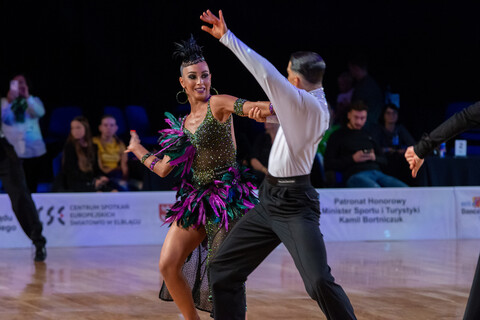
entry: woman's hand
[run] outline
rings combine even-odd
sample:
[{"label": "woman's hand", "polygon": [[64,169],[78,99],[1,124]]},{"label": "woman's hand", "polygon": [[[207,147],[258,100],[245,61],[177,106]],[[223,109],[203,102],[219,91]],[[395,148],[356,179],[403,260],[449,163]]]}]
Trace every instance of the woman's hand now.
[{"label": "woman's hand", "polygon": [[258,107],[253,107],[250,111],[249,110],[248,117],[257,121],[258,122],[266,122],[266,116],[263,112],[263,115],[262,112],[260,108]]},{"label": "woman's hand", "polygon": [[132,152],[139,146],[141,145],[140,143],[140,139],[138,135],[135,130],[131,130],[130,133],[131,137],[128,145],[125,151],[125,153]]},{"label": "woman's hand", "polygon": [[108,183],[109,179],[105,176],[100,176],[102,177],[96,178],[94,184],[95,182],[95,189],[98,190],[107,183]]},{"label": "woman's hand", "polygon": [[207,23],[212,25],[212,27],[211,28],[204,25],[200,27],[203,31],[207,32],[217,39],[220,39],[228,30],[228,29],[224,20],[222,10],[219,10],[219,18],[213,14],[210,10],[206,10],[208,11],[202,13],[200,17],[201,20]]}]

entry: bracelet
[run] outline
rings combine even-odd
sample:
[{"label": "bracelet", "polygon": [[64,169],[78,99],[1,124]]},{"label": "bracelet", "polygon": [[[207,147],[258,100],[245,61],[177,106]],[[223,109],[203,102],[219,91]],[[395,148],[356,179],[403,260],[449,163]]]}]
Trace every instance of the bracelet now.
[{"label": "bracelet", "polygon": [[154,169],[154,168],[156,164],[160,159],[156,157],[155,158],[151,163],[150,165],[150,169],[153,173]]},{"label": "bracelet", "polygon": [[155,155],[151,152],[147,152],[141,159],[141,163],[144,164],[144,163],[150,156]]},{"label": "bracelet", "polygon": [[239,98],[234,102],[234,113],[237,115],[242,116],[244,115],[243,110],[243,106],[244,104],[247,100]]},{"label": "bracelet", "polygon": [[272,103],[270,103],[269,106],[269,110],[271,115],[276,115],[275,111],[274,111]]}]

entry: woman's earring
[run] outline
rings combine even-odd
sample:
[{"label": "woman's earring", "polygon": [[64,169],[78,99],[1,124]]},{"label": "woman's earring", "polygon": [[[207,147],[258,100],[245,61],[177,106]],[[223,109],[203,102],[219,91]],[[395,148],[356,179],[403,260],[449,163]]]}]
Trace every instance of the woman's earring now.
[{"label": "woman's earring", "polygon": [[[177,92],[176,97],[176,101],[180,104],[186,104],[188,101],[188,96],[185,91],[185,88],[183,88],[182,91]],[[186,97],[185,101],[180,101],[179,99],[179,95],[183,94],[181,93],[185,94]]]},{"label": "woman's earring", "polygon": [[212,90],[216,93],[211,95],[219,95],[218,91],[213,87],[211,87],[210,90],[211,92]]}]

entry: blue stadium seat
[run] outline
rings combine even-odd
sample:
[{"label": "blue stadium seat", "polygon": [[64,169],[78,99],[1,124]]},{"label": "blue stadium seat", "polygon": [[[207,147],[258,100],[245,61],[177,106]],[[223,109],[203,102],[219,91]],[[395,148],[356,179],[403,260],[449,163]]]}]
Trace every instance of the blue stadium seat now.
[{"label": "blue stadium seat", "polygon": [[127,117],[128,126],[129,130],[136,130],[143,144],[148,145],[157,145],[158,135],[150,135],[150,125],[147,113],[144,107],[135,105],[130,105],[125,108],[125,112]]},{"label": "blue stadium seat", "polygon": [[49,122],[47,134],[45,138],[45,143],[60,141],[64,141],[68,136],[70,132],[70,123],[74,118],[83,114],[81,107],[71,106],[54,108],[49,117]]}]

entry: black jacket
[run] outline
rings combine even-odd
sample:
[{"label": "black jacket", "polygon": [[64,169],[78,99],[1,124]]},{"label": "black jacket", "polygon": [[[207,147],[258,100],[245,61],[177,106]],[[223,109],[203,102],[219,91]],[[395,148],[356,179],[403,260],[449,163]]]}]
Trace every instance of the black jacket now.
[{"label": "black jacket", "polygon": [[451,138],[465,131],[474,127],[480,126],[480,101],[479,101],[457,113],[448,119],[435,129],[429,134],[425,134],[419,142],[414,147],[414,151],[419,158],[423,158],[436,148],[437,146]]}]

